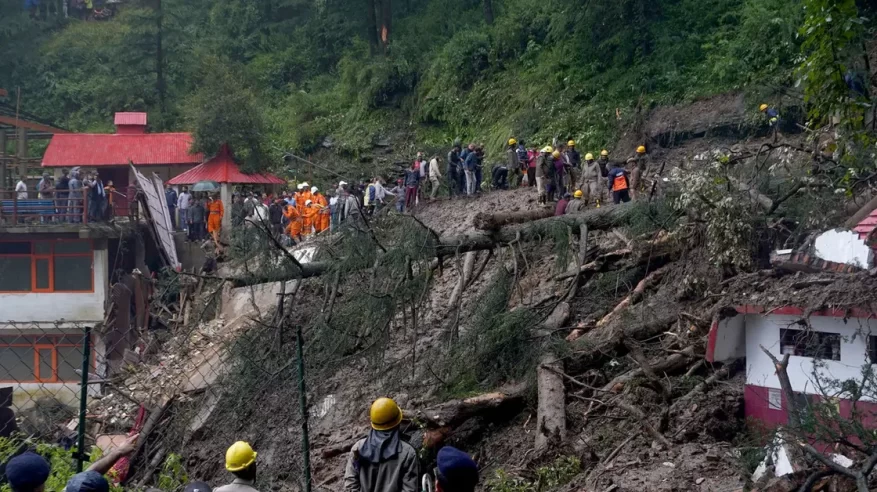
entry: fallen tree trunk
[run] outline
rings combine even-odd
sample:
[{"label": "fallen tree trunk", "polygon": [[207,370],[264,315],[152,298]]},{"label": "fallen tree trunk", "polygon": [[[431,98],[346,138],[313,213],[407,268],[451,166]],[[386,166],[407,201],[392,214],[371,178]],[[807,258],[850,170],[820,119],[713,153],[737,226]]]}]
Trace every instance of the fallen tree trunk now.
[{"label": "fallen tree trunk", "polygon": [[472,417],[488,414],[495,414],[506,418],[523,408],[524,400],[524,388],[508,393],[494,392],[463,399],[451,400],[427,409],[412,412],[404,411],[403,415],[409,415],[413,418],[423,423],[429,428],[455,427]]},{"label": "fallen tree trunk", "polygon": [[868,216],[872,212],[877,208],[877,195],[865,204],[844,223],[844,227],[848,229],[852,229]]},{"label": "fallen tree trunk", "polygon": [[611,312],[606,315],[596,323],[596,328],[600,328],[608,323],[611,319],[628,306],[635,304],[640,301],[646,289],[651,285],[660,281],[667,270],[666,265],[650,273],[638,283],[632,292],[614,308]]},{"label": "fallen tree trunk", "polygon": [[[569,227],[578,235],[581,225],[586,225],[591,230],[604,230],[627,222],[641,206],[627,204],[590,210],[586,212],[540,219],[524,225],[505,227],[493,232],[481,231],[470,232],[454,236],[441,236],[434,252],[440,258],[473,251],[489,250],[516,240],[524,242],[539,240],[549,236],[555,227]],[[262,283],[320,276],[329,270],[331,264],[336,262],[319,261],[302,264],[299,275],[262,276],[250,275],[226,278],[236,287],[247,286]]]},{"label": "fallen tree trunk", "polygon": [[472,221],[476,229],[487,231],[497,231],[506,226],[549,219],[574,225],[576,230],[578,225],[585,224],[592,230],[608,229],[626,223],[634,211],[642,207],[638,205],[625,204],[614,206],[606,206],[594,209],[590,209],[580,212],[554,217],[554,210],[549,208],[517,212],[505,212],[493,214],[478,213]]},{"label": "fallen tree trunk", "polygon": [[649,312],[631,313],[625,319],[626,323],[617,320],[604,328],[590,331],[575,342],[577,348],[582,348],[574,360],[577,367],[589,367],[615,353],[622,355],[627,352],[622,343],[624,339],[635,340],[644,340],[660,334],[678,320],[678,314],[671,305],[641,307],[640,311],[650,310]]},{"label": "fallen tree trunk", "polygon": [[764,211],[770,213],[775,209],[773,200],[759,192],[753,187],[734,178],[728,177],[729,181],[739,190],[747,193],[752,201],[758,204]]},{"label": "fallen tree trunk", "polygon": [[[564,366],[563,361],[554,353],[550,351],[542,355],[537,370],[537,420],[535,440],[535,450],[537,454],[545,451],[554,443],[558,444],[563,442],[566,438],[565,392],[563,378]],[[543,324],[543,329],[550,334],[563,326],[569,317],[570,307],[568,303],[561,302]]]},{"label": "fallen tree trunk", "polygon": [[465,255],[461,273],[460,274],[460,278],[452,293],[448,302],[448,307],[455,307],[463,291],[473,274],[476,257],[476,252],[467,252]]},{"label": "fallen tree trunk", "polygon": [[[695,357],[694,347],[690,346],[679,352],[651,364],[651,369],[657,374],[662,375],[676,372],[688,366]],[[616,393],[620,392],[624,385],[628,382],[643,375],[644,371],[642,367],[638,367],[614,378],[602,388],[605,391],[610,391]]]}]

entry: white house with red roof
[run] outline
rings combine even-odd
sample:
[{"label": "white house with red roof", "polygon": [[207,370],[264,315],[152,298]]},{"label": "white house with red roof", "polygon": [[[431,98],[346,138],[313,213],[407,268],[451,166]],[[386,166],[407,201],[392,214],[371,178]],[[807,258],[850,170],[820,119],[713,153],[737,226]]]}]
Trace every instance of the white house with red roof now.
[{"label": "white house with red roof", "polygon": [[[78,166],[88,170],[97,170],[105,184],[110,180],[119,192],[124,193],[134,183],[130,174],[129,161],[139,168],[146,168],[166,181],[205,161],[201,153],[190,153],[192,135],[186,132],[148,133],[147,113],[138,112],[120,112],[115,114],[114,123],[117,131],[111,134],[93,133],[71,133],[54,135],[43,156],[42,167],[54,168],[56,177],[60,175],[61,168],[71,169]],[[127,213],[126,197],[116,195],[113,206],[119,216]]]}]

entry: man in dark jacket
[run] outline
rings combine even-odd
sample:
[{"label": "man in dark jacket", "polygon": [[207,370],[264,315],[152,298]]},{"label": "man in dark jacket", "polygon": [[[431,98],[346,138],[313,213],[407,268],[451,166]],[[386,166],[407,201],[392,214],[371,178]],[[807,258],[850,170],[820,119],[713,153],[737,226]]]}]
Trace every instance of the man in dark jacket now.
[{"label": "man in dark jacket", "polygon": [[419,170],[413,162],[411,166],[405,173],[405,185],[406,189],[405,194],[405,205],[406,211],[411,211],[415,205],[417,200],[417,195],[420,182],[420,177]]},{"label": "man in dark jacket", "polygon": [[461,167],[462,163],[460,156],[460,147],[455,145],[448,153],[447,175],[449,190],[451,197],[463,194],[463,182],[461,179],[462,171]]},{"label": "man in dark jacket", "polygon": [[168,208],[169,209],[171,224],[173,229],[176,230],[177,229],[176,214],[176,209],[178,198],[178,196],[176,192],[170,185],[166,185],[166,190],[165,194]]},{"label": "man in dark jacket", "polygon": [[349,453],[344,475],[343,484],[345,492],[419,492],[419,467],[417,453],[411,445],[401,439],[400,424],[402,420],[402,413],[397,404],[390,398],[379,398],[372,405],[370,411],[371,429],[367,437],[356,442]]},{"label": "man in dark jacket", "polygon": [[283,207],[284,203],[283,199],[276,199],[269,207],[268,214],[272,232],[278,237],[283,231],[283,227],[282,223],[283,219]]},{"label": "man in dark jacket", "polygon": [[474,147],[467,154],[463,164],[464,172],[466,179],[466,195],[470,196],[474,194],[480,182],[477,181],[476,170],[478,166],[478,157],[475,151],[474,146],[470,145],[470,147]]},{"label": "man in dark jacket", "polygon": [[189,222],[189,240],[194,241],[203,240],[205,233],[205,219],[206,211],[203,203],[201,199],[192,198],[190,204],[189,210],[187,214],[187,219]]},{"label": "man in dark jacket", "polygon": [[474,492],[479,479],[478,466],[471,457],[462,451],[450,446],[445,446],[437,453],[436,466],[435,488],[436,492]]},{"label": "man in dark jacket", "polygon": [[61,216],[61,222],[69,222],[68,217],[66,217],[69,185],[70,179],[68,169],[62,169],[61,176],[58,180],[55,187],[56,191],[55,200],[57,213]]}]

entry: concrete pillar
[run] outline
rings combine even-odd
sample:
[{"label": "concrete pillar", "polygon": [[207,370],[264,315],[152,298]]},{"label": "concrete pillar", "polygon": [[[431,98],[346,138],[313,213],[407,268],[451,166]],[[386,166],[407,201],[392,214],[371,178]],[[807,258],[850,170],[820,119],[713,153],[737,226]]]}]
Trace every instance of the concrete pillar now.
[{"label": "concrete pillar", "polygon": [[8,186],[7,179],[7,163],[5,159],[6,155],[7,137],[6,132],[0,128],[0,191]]},{"label": "concrete pillar", "polygon": [[18,167],[18,174],[23,180],[27,175],[27,162],[26,160],[28,156],[27,137],[27,129],[20,126],[17,130],[17,151],[16,156]]},{"label": "concrete pillar", "polygon": [[231,222],[231,215],[232,203],[230,185],[227,183],[222,183],[220,189],[220,198],[224,208],[224,213],[221,225],[223,234],[230,238]]}]

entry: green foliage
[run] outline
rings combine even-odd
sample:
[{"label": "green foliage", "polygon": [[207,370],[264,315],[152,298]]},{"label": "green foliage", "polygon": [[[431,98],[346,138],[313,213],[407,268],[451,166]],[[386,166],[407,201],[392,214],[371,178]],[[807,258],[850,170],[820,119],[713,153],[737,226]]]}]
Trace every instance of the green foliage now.
[{"label": "green foliage", "polygon": [[259,171],[268,168],[272,160],[265,134],[266,125],[263,113],[255,94],[248,86],[239,71],[228,61],[216,58],[206,58],[199,74],[199,87],[187,102],[186,109],[187,121],[192,129],[193,139],[192,152],[202,152],[208,156],[216,155],[223,144],[228,144],[234,153],[236,160],[242,164],[245,171]]},{"label": "green foliage", "polygon": [[446,388],[457,396],[478,389],[490,388],[500,383],[524,377],[532,371],[539,348],[534,341],[531,329],[538,321],[538,317],[534,312],[524,308],[508,311],[508,302],[511,291],[513,278],[509,272],[501,267],[490,286],[476,304],[477,308],[471,318],[471,324],[457,340],[453,342],[442,364],[451,375]]},{"label": "green foliage", "polygon": [[582,471],[581,461],[577,457],[571,456],[562,456],[550,464],[537,468],[533,479],[526,479],[515,476],[502,469],[495,470],[495,475],[486,482],[486,489],[495,492],[539,492],[556,489],[568,483]]},{"label": "green foliage", "polygon": [[[23,440],[15,437],[11,438],[0,437],[0,462],[5,462],[23,446],[33,449],[36,453],[42,456],[49,462],[51,471],[45,485],[46,491],[64,490],[69,479],[76,473],[75,462],[72,456],[75,450],[66,450],[62,447],[52,444],[32,441],[28,439]],[[101,450],[95,447],[91,451],[89,460],[85,463],[85,467],[98,460],[101,456]],[[11,492],[11,488],[7,482],[0,487],[0,492]],[[111,492],[121,492],[123,488],[111,485]]]},{"label": "green foliage", "polygon": [[162,466],[158,479],[158,488],[164,491],[175,491],[180,489],[190,481],[183,465],[182,459],[180,455],[175,453],[170,453],[166,458]]},{"label": "green foliage", "polygon": [[799,32],[803,39],[802,48],[805,57],[797,69],[803,85],[805,101],[809,104],[808,116],[814,125],[822,124],[831,116],[840,114],[844,116],[843,121],[852,128],[861,128],[863,121],[863,108],[850,93],[844,80],[844,76],[862,53],[862,37],[865,19],[860,17],[855,0],[805,0],[804,5],[806,16]]}]

